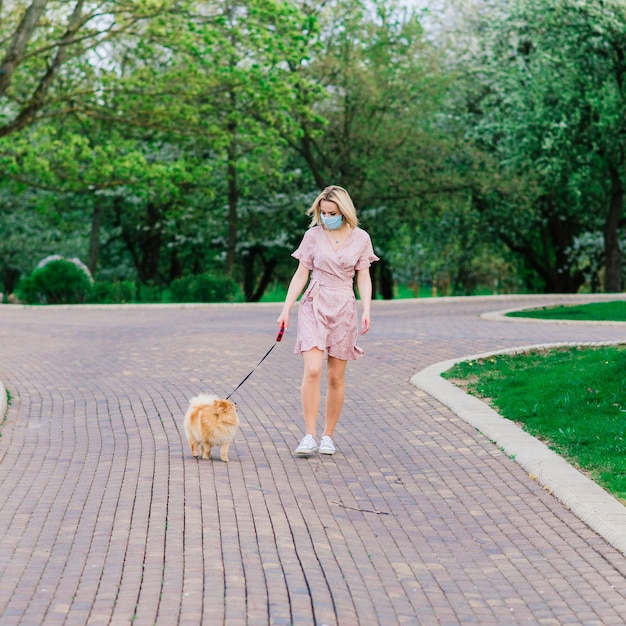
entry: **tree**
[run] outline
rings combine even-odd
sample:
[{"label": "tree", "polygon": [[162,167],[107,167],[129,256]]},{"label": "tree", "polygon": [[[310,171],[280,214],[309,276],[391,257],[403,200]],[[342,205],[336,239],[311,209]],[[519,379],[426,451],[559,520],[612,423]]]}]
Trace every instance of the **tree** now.
[{"label": "tree", "polygon": [[[127,169],[128,161],[118,152],[112,153],[110,144],[97,144],[75,123],[80,114],[88,117],[96,101],[102,100],[110,84],[103,79],[108,75],[107,60],[108,48],[157,15],[174,14],[183,11],[187,3],[170,0],[87,2],[83,0],[62,3],[45,0],[34,0],[29,3],[15,2],[5,9],[0,3],[0,137],[0,185],[10,180],[58,194],[75,193],[90,193],[122,182],[115,179],[120,171]],[[100,222],[94,213],[93,225]],[[5,267],[5,273],[11,272],[11,267]]]},{"label": "tree", "polygon": [[[286,158],[285,145],[271,120],[284,114],[286,103],[294,97],[289,73],[285,71],[288,58],[301,63],[300,54],[307,36],[302,24],[303,16],[291,2],[259,0],[233,1],[215,4],[214,10],[190,14],[174,29],[170,21],[152,25],[147,34],[129,56],[117,61],[128,73],[116,105],[124,110],[124,117],[140,128],[152,129],[153,139],[175,146],[191,159],[205,162],[208,176],[190,181],[186,191],[204,186],[209,197],[203,208],[212,214],[210,240],[213,246],[224,249],[223,270],[229,274],[245,270],[249,282],[256,265],[249,262],[251,253],[261,247],[254,243],[258,234],[241,222],[243,216],[250,216],[251,207],[263,205],[254,201],[254,196],[269,197],[280,183]],[[267,283],[270,264],[262,271],[261,284]],[[259,288],[246,289],[249,298],[258,297]],[[240,241],[242,228],[252,240]],[[127,93],[141,96],[129,101]],[[97,114],[104,117],[108,112],[101,110]],[[264,258],[256,251],[254,256]]]},{"label": "tree", "polygon": [[310,15],[321,24],[310,63],[290,66],[295,81],[306,83],[296,94],[289,123],[283,124],[282,135],[303,162],[318,190],[332,183],[346,187],[354,200],[364,224],[373,236],[382,262],[375,264],[380,275],[379,288],[385,297],[391,297],[391,269],[389,265],[393,243],[393,224],[409,221],[413,223],[443,196],[447,196],[460,185],[458,180],[451,182],[446,161],[451,152],[449,139],[437,123],[437,111],[443,102],[447,77],[441,73],[437,53],[427,41],[416,12],[403,12],[395,2],[364,3],[359,0],[340,0],[326,5]]},{"label": "tree", "polygon": [[586,99],[583,105],[588,116],[585,122],[589,124],[587,145],[597,157],[597,176],[603,191],[603,225],[605,266],[604,287],[606,292],[620,292],[624,284],[622,273],[623,255],[620,245],[620,231],[626,223],[624,212],[624,192],[626,176],[626,8],[623,4],[609,0],[602,0],[593,6],[579,2],[570,7],[566,6],[568,19],[577,35],[574,41],[569,40],[570,51],[578,53],[580,84]]},{"label": "tree", "polygon": [[144,20],[153,19],[156,14],[180,12],[187,3],[173,0],[108,1],[95,3],[84,0],[62,3],[45,0],[32,0],[31,4],[15,3],[2,18],[0,29],[4,44],[0,49],[4,53],[0,62],[0,108],[2,115],[0,122],[0,138],[12,134],[45,117],[64,115],[73,110],[85,97],[92,98],[94,92],[87,88],[102,69],[98,64],[100,55],[107,44],[121,37]]},{"label": "tree", "polygon": [[586,277],[570,253],[581,235],[604,228],[606,253],[605,288],[610,291],[621,288],[618,231],[623,212],[624,138],[624,108],[623,75],[620,58],[625,21],[623,8],[609,1],[592,7],[586,3],[555,0],[510,1],[505,5],[494,3],[475,20],[473,33],[481,33],[472,42],[481,52],[464,58],[466,70],[471,79],[464,88],[466,114],[464,120],[477,147],[497,160],[501,174],[515,184],[476,190],[474,194],[475,207],[482,213],[486,227],[526,261],[527,265],[539,276],[546,291],[576,292]]}]

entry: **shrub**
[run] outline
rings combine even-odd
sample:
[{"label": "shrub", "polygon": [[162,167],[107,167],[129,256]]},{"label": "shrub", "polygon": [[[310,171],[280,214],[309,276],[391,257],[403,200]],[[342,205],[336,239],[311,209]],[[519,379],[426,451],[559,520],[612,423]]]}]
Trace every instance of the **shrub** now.
[{"label": "shrub", "polygon": [[55,259],[38,268],[20,282],[17,289],[19,298],[23,301],[30,304],[68,304],[83,303],[91,292],[91,281],[87,273],[74,262],[62,259]]},{"label": "shrub", "polygon": [[239,285],[229,277],[206,273],[198,275],[184,277],[174,280],[170,285],[170,300],[173,302],[233,302],[241,299],[241,291]]},{"label": "shrub", "polygon": [[102,304],[123,303],[135,302],[137,298],[137,289],[135,283],[131,281],[118,281],[114,282],[98,281],[93,286],[88,301],[92,303]]},{"label": "shrub", "polygon": [[166,290],[163,286],[150,284],[148,285],[137,283],[136,287],[137,291],[137,301],[143,303],[157,303],[166,302],[165,294]]}]

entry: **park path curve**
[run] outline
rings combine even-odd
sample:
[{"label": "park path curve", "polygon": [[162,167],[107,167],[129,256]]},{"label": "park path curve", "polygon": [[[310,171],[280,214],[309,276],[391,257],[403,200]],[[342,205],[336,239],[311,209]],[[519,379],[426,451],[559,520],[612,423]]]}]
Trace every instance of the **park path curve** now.
[{"label": "park path curve", "polygon": [[292,452],[302,433],[299,393],[301,358],[293,354],[295,312],[287,335],[235,395],[242,424],[227,463],[192,459],[183,436],[182,419],[189,398],[200,391],[228,395],[273,343],[280,304],[125,307],[0,307],[0,378],[12,395],[0,436],[0,625],[288,624],[317,625],[549,624],[624,625],[626,612],[626,556],[581,521],[503,451],[441,402],[409,382],[416,373],[442,361],[519,346],[568,342],[626,341],[626,326],[510,323],[484,319],[480,314],[519,307],[599,299],[589,296],[511,296],[374,302],[372,329],[360,342],[368,355],[348,366],[346,406],[336,434],[338,453],[331,457],[294,458]]}]

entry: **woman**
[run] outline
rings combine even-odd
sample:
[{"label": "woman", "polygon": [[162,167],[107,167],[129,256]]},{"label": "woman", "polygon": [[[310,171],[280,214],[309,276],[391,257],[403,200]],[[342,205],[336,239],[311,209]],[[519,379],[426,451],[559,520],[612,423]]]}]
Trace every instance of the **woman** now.
[{"label": "woman", "polygon": [[312,218],[309,229],[305,234],[299,247],[292,255],[299,260],[299,265],[291,280],[283,308],[277,322],[288,329],[289,313],[311,276],[310,284],[300,300],[295,353],[302,353],[304,364],[301,393],[306,433],[295,451],[296,456],[307,456],[317,451],[316,428],[320,402],[320,388],[324,356],[327,355],[327,394],[325,404],[325,422],[319,448],[320,454],[334,454],[336,450],[332,438],[343,406],[345,369],[348,361],[359,358],[364,352],[355,344],[359,333],[356,301],[353,285],[355,272],[362,306],[360,334],[366,333],[370,327],[370,309],[372,290],[369,266],[379,258],[374,254],[369,234],[358,227],[356,211],[347,190],[337,186],[329,186],[321,193],[307,212]]}]

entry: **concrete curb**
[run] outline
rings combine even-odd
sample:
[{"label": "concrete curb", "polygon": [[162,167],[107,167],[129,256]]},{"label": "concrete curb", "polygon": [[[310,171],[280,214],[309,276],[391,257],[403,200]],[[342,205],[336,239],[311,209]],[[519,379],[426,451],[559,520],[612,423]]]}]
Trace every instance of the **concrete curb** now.
[{"label": "concrete curb", "polygon": [[[529,310],[533,307],[527,306],[503,310],[486,312],[481,314],[479,318],[492,321],[515,323],[515,322],[547,324],[578,325],[626,326],[626,322],[612,321],[578,320],[556,319],[544,319],[528,317],[509,317],[507,314],[520,311]],[[576,298],[571,298],[573,304],[584,304],[599,301],[603,301],[626,300],[626,294],[599,294],[592,300],[586,299],[581,301],[580,297]]]},{"label": "concrete curb", "polygon": [[[45,311],[66,310],[126,310],[185,309],[220,308],[229,308],[246,307],[251,303],[243,302],[216,302],[214,303],[137,303],[115,304],[62,304],[40,305],[16,304],[0,304],[0,311],[4,309],[13,309],[17,308],[24,309]],[[256,306],[268,307],[275,306],[281,306],[281,302],[263,302],[261,303],[252,303]]]},{"label": "concrete curb", "polygon": [[[626,293],[610,294],[499,294],[475,296],[442,296],[422,298],[398,298],[383,301],[386,306],[395,304],[402,305],[408,301],[412,301],[421,305],[435,305],[442,302],[453,302],[465,299],[484,302],[504,302],[517,300],[521,297],[528,299],[544,300],[547,296],[554,299],[554,304],[561,304],[565,303],[580,304],[611,300],[626,300]],[[48,310],[80,309],[87,310],[106,310],[119,309],[123,310],[144,309],[173,309],[228,308],[245,307],[251,304],[255,306],[271,307],[282,306],[282,301],[249,303],[245,302],[219,303],[139,303],[117,304],[70,304],[48,305],[9,304],[0,302],[0,310],[14,308]],[[507,318],[503,315],[509,312],[533,308],[528,305],[523,307],[492,313],[486,313],[480,316],[489,319],[498,319],[502,316],[502,321],[529,321],[529,318]],[[372,303],[375,307],[380,300],[373,300]],[[555,320],[545,320],[554,324]],[[626,324],[622,322],[615,322],[619,324]],[[602,322],[591,322],[597,324]]]},{"label": "concrete curb", "polygon": [[590,325],[619,326],[626,327],[626,322],[618,321],[605,321],[583,320],[549,319],[545,319],[526,317],[511,317],[507,316],[508,313],[525,310],[528,310],[528,307],[524,307],[494,312],[487,312],[480,315],[481,319],[499,322],[515,322],[547,324],[574,325]]},{"label": "concrete curb", "polygon": [[7,395],[6,388],[1,379],[0,382],[0,425],[5,417],[8,408],[7,401]]},{"label": "concrete curb", "polygon": [[464,392],[453,384],[442,378],[441,374],[458,362],[485,358],[501,354],[517,354],[539,349],[549,349],[558,347],[587,345],[591,346],[624,345],[623,340],[609,343],[562,343],[527,346],[469,356],[437,363],[414,375],[410,382],[432,396],[450,409],[462,419],[490,439],[526,470],[531,478],[535,479],[578,517],[616,549],[626,555],[626,507],[541,442],[524,431],[511,421],[504,418],[479,399]]}]

